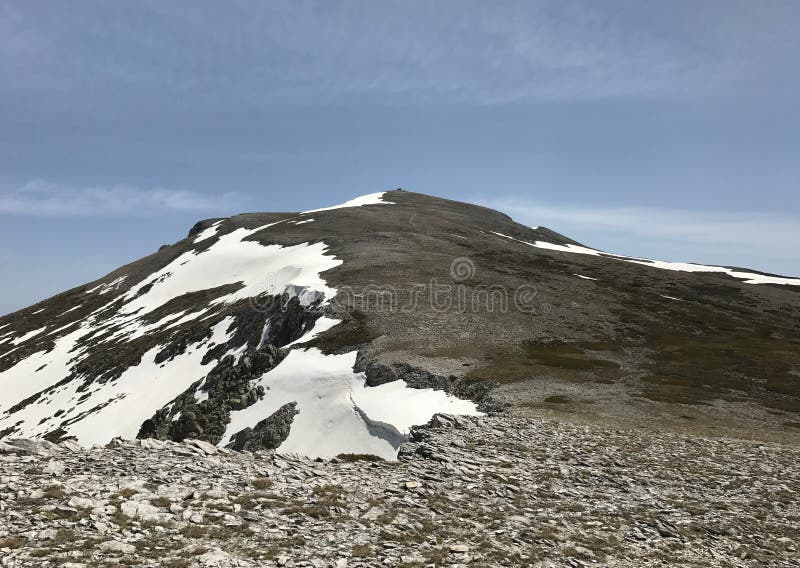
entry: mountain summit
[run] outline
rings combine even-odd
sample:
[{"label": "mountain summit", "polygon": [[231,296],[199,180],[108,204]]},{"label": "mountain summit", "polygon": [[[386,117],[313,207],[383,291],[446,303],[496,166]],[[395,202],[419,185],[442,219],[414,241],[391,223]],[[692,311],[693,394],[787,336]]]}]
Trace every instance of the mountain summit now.
[{"label": "mountain summit", "polygon": [[341,205],[298,213],[253,213],[198,222],[184,239],[103,277],[0,319],[0,437],[42,437],[52,441],[73,438],[83,445],[103,444],[115,437],[194,438],[235,449],[277,448],[279,452],[329,457],[348,452],[393,458],[413,426],[426,423],[435,413],[476,414],[497,412],[510,405],[536,412],[562,408],[580,414],[630,420],[697,421],[711,428],[721,424],[777,431],[792,427],[800,410],[800,280],[740,269],[633,258],[595,250],[550,230],[522,226],[502,213],[476,206],[399,190],[359,197]]}]

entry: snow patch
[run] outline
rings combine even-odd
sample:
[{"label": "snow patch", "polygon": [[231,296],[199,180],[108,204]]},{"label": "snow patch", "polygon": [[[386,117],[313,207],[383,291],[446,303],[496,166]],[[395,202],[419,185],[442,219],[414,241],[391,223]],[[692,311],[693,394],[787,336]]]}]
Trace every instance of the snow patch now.
[{"label": "snow patch", "polygon": [[103,283],[88,290],[84,293],[92,293],[96,292],[102,295],[107,293],[117,288],[127,277],[127,275],[118,278],[109,283]]},{"label": "snow patch", "polygon": [[[32,354],[12,367],[0,373],[0,385],[2,385],[2,396],[0,400],[0,411],[6,411],[12,406],[47,388],[69,376],[75,358],[79,355],[79,351],[74,351],[77,341],[92,330],[86,326],[82,326],[76,330],[56,340],[53,350],[48,351],[40,351]],[[0,431],[20,419],[17,412],[13,415],[0,417]],[[30,435],[25,430],[25,436]]]},{"label": "snow patch", "polygon": [[40,334],[46,330],[46,326],[41,328],[40,328],[27,333],[15,339],[12,339],[11,342],[15,346],[25,342],[35,336]]},{"label": "snow patch", "polygon": [[267,392],[265,398],[245,409],[231,413],[231,420],[219,445],[227,445],[236,433],[247,427],[252,427],[287,403],[296,401],[299,414],[294,418],[288,439],[277,449],[279,453],[301,454],[314,457],[333,457],[341,453],[365,453],[377,455],[390,460],[396,459],[397,448],[387,439],[373,434],[374,424],[368,424],[364,417],[368,417],[370,423],[386,423],[405,435],[412,424],[424,424],[437,412],[449,412],[463,414],[479,414],[472,402],[458,399],[430,389],[411,389],[401,381],[373,388],[367,387],[364,374],[353,372],[357,352],[338,355],[325,355],[318,349],[293,349],[280,364],[263,375],[255,384],[263,386]]},{"label": "snow patch", "polygon": [[473,402],[454,397],[442,391],[427,389],[413,389],[408,387],[404,381],[399,380],[369,388],[364,380],[355,382],[352,394],[353,402],[373,420],[390,424],[406,436],[412,426],[427,423],[434,414],[441,413],[468,415],[480,415]]},{"label": "snow patch", "polygon": [[800,278],[795,278],[771,276],[736,270],[724,267],[678,262],[667,262],[608,253],[589,248],[571,244],[561,245],[540,241],[530,242],[518,239],[493,231],[492,233],[498,236],[533,247],[563,252],[598,256],[665,270],[688,272],[707,272],[727,274],[748,284],[767,284],[800,285]]},{"label": "snow patch", "polygon": [[215,222],[210,226],[199,233],[197,237],[194,239],[193,244],[196,244],[212,237],[217,233],[219,226],[222,222],[222,220]]},{"label": "snow patch", "polygon": [[71,312],[80,308],[81,306],[81,304],[78,305],[73,307],[72,307],[58,315],[57,317],[61,317]]},{"label": "snow patch", "polygon": [[[323,243],[303,243],[295,246],[263,245],[255,241],[244,240],[266,227],[260,227],[255,229],[238,229],[222,236],[209,248],[201,253],[190,251],[183,254],[166,266],[130,289],[124,297],[129,300],[120,310],[121,314],[147,313],[184,294],[239,283],[239,289],[224,296],[211,301],[210,305],[229,303],[266,293],[281,294],[291,285],[318,291],[324,296],[332,297],[331,290],[318,274],[339,265],[342,261],[326,254],[328,246]],[[147,292],[137,296],[145,286],[151,286]]]},{"label": "snow patch", "polygon": [[327,331],[339,323],[341,321],[323,316],[321,316],[315,323],[314,327],[299,338],[284,347],[288,347],[305,343],[310,341],[318,335]]},{"label": "snow patch", "polygon": [[343,208],[358,207],[368,205],[372,205],[393,204],[392,202],[384,201],[383,198],[386,192],[380,192],[365,195],[358,197],[341,204],[324,208],[315,209],[302,212],[302,214],[306,214]]},{"label": "snow patch", "polygon": [[197,344],[189,345],[184,353],[158,365],[154,359],[163,346],[156,346],[143,355],[139,364],[126,370],[116,381],[104,385],[81,403],[76,411],[92,409],[102,405],[100,409],[90,413],[79,421],[66,427],[69,434],[75,436],[82,445],[104,444],[118,436],[131,439],[136,437],[142,422],[183,392],[193,383],[207,375],[214,365],[202,366],[201,362],[206,352],[215,345],[229,341],[233,333],[227,331],[235,318],[228,316],[212,327],[212,334],[210,338]]}]

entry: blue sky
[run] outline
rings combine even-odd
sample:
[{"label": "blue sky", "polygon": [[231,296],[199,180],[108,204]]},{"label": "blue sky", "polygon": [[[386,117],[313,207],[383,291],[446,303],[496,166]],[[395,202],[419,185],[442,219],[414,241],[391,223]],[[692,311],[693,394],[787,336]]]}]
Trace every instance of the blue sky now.
[{"label": "blue sky", "polygon": [[184,236],[195,220],[245,211],[303,210],[340,202],[357,195],[396,187],[498,207],[525,224],[549,226],[591,246],[637,256],[749,267],[800,276],[800,33],[800,4],[793,1],[698,0],[649,3],[634,1],[334,1],[209,2],[201,1],[73,2],[0,0],[0,260],[4,269],[0,313],[9,312],[96,277]]}]

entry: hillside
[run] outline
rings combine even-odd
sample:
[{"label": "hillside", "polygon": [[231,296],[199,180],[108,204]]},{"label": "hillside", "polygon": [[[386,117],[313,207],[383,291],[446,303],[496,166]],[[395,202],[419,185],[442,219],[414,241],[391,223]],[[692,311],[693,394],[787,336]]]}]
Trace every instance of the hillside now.
[{"label": "hillside", "polygon": [[414,424],[424,424],[436,412],[476,415],[507,410],[521,414],[728,433],[736,436],[796,440],[800,418],[800,280],[739,269],[637,259],[601,252],[545,228],[526,228],[498,211],[399,190],[362,197],[337,207],[298,213],[252,213],[198,222],[186,238],[97,280],[0,319],[0,437],[41,437],[52,441],[75,439],[83,445],[104,444],[118,436],[179,440],[195,438],[234,449],[269,449],[328,458],[344,452],[394,457]]}]

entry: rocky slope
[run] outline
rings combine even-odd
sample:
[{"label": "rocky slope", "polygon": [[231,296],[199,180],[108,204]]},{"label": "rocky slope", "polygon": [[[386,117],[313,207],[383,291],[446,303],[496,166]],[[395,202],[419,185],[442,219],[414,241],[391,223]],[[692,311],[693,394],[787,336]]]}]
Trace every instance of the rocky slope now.
[{"label": "rocky slope", "polygon": [[41,441],[15,440],[0,444],[0,566],[32,566],[220,566],[414,567],[419,566],[798,566],[800,449],[779,444],[702,438],[597,427],[590,428],[505,414],[479,418],[435,417],[429,427],[413,429],[413,440],[400,448],[400,462],[375,461],[352,455],[329,461],[279,455],[271,451],[235,453],[198,441],[116,440],[104,448],[83,449],[69,441],[56,445]]}]

